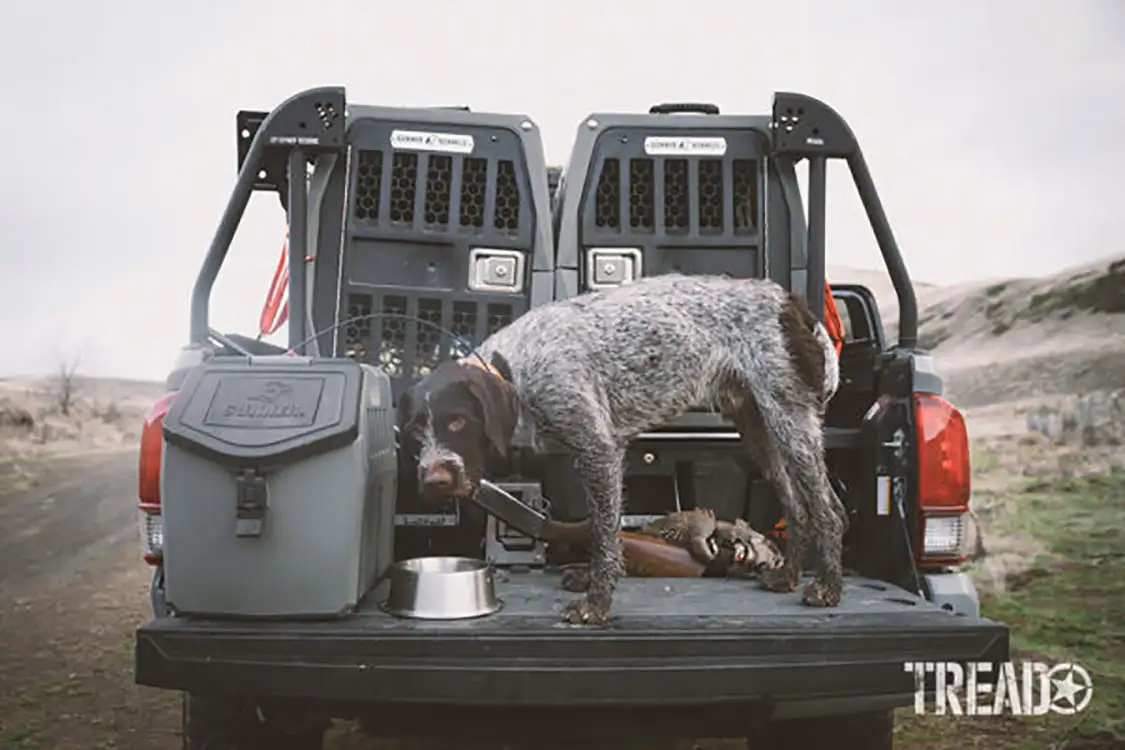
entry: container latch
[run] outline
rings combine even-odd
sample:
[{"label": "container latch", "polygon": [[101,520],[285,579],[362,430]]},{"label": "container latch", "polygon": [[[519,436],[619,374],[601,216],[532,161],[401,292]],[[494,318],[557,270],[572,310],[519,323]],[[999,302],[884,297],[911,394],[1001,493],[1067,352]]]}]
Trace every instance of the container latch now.
[{"label": "container latch", "polygon": [[261,537],[268,504],[268,486],[265,478],[253,469],[239,471],[236,477],[236,537]]}]

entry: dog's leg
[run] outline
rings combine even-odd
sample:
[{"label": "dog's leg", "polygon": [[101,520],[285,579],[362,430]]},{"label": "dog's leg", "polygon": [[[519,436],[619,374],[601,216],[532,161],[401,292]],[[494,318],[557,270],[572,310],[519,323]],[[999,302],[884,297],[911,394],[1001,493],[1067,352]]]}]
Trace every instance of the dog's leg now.
[{"label": "dog's leg", "polygon": [[845,525],[843,507],[831,486],[824,459],[824,447],[821,423],[815,409],[795,409],[776,418],[785,423],[784,432],[790,437],[779,444],[796,495],[806,510],[808,517],[808,531],[817,552],[817,578],[804,589],[803,600],[808,606],[833,607],[839,604],[842,594],[843,581],[842,568],[842,542]]},{"label": "dog's leg", "polygon": [[575,463],[578,474],[582,477],[588,500],[592,530],[590,565],[587,572],[588,580],[585,597],[567,604],[563,613],[563,620],[572,624],[601,625],[608,621],[617,582],[623,573],[623,560],[618,537],[622,508],[622,494],[624,451],[612,444],[599,442],[585,445],[575,451]]},{"label": "dog's leg", "polygon": [[577,563],[569,565],[563,567],[561,578],[561,587],[565,590],[574,593],[583,593],[588,590],[590,579],[588,563]]},{"label": "dog's leg", "polygon": [[[826,478],[815,482],[820,485],[820,494],[810,502],[811,525],[816,534],[815,540],[818,555],[817,578],[806,587],[803,593],[804,604],[817,607],[833,607],[838,605],[842,597],[843,579],[842,559],[845,524],[840,514],[834,512],[833,505],[839,505],[839,501]],[[808,491],[813,492],[811,485]]]},{"label": "dog's leg", "polygon": [[752,398],[747,394],[741,407],[729,415],[742,436],[742,441],[752,460],[774,488],[777,493],[786,527],[786,540],[784,562],[779,568],[762,571],[759,576],[760,585],[770,590],[780,592],[795,591],[800,579],[805,553],[805,528],[807,521],[806,510],[791,481],[784,456],[778,449],[776,437],[768,430],[760,412]]}]

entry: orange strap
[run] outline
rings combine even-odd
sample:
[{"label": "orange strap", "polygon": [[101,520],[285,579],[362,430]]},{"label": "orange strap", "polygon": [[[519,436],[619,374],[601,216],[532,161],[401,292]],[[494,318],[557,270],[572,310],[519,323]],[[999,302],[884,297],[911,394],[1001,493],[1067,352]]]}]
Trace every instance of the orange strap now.
[{"label": "orange strap", "polygon": [[[288,232],[282,246],[278,264],[260,315],[259,330],[261,336],[269,335],[277,331],[287,321],[289,304],[286,298],[289,280],[288,257]],[[305,260],[307,264],[314,260],[313,256],[306,255]]]},{"label": "orange strap", "polygon": [[288,315],[288,302],[285,297],[288,286],[287,244],[288,238],[288,233],[282,247],[280,257],[263,306],[260,317],[259,331],[262,336],[269,335],[277,331],[286,322]]},{"label": "orange strap", "polygon": [[496,367],[478,355],[474,354],[458,359],[458,363],[462,365],[474,367],[503,380],[503,377]]},{"label": "orange strap", "polygon": [[824,320],[827,331],[835,346],[837,356],[841,354],[844,338],[844,334],[842,320],[835,302],[828,282],[826,280],[825,285],[825,313]]}]

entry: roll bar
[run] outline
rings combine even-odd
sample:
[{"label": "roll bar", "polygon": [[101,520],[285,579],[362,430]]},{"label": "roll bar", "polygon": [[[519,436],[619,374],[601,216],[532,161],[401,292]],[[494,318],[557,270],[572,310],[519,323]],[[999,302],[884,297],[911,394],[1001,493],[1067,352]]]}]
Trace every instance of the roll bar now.
[{"label": "roll bar", "polygon": [[803,94],[788,92],[774,93],[772,113],[775,154],[809,159],[808,233],[809,279],[808,300],[812,309],[823,309],[824,299],[823,278],[825,256],[826,160],[830,158],[844,159],[847,163],[859,196],[864,207],[898,299],[900,320],[898,346],[912,350],[917,344],[918,313],[915,291],[861,149],[850,127],[842,117],[825,103]]},{"label": "roll bar", "polygon": [[284,196],[288,215],[290,287],[289,343],[298,355],[304,353],[306,309],[305,260],[307,254],[307,159],[319,153],[343,152],[345,148],[345,91],[343,87],[321,87],[307,90],[291,97],[267,114],[245,111],[238,115],[239,174],[196,280],[191,297],[190,343],[199,346],[206,345],[209,332],[209,305],[211,292],[253,191],[258,190],[276,190]]}]

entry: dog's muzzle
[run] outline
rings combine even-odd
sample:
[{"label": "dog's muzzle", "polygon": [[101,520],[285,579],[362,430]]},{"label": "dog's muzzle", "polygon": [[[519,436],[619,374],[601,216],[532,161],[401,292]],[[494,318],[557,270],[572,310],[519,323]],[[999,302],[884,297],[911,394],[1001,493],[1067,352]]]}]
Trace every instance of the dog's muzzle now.
[{"label": "dog's muzzle", "polygon": [[464,470],[458,462],[450,460],[435,460],[421,467],[419,474],[420,491],[423,497],[442,502],[447,502],[471,496],[475,489],[474,484],[466,475]]},{"label": "dog's muzzle", "polygon": [[446,494],[451,492],[456,485],[459,471],[451,462],[439,461],[426,466],[421,473],[421,485],[423,489],[432,492]]}]

